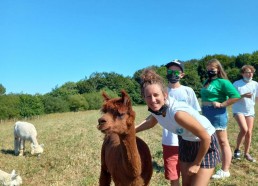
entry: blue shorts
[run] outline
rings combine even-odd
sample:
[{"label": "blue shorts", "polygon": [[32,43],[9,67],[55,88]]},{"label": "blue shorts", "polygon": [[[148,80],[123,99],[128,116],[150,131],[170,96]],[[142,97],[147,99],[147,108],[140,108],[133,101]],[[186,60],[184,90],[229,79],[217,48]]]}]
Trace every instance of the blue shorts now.
[{"label": "blue shorts", "polygon": [[[220,156],[219,148],[218,147],[218,143],[216,138],[215,133],[211,136],[211,141],[210,146],[208,150],[201,163],[200,167],[203,168],[213,168],[221,161]],[[195,159],[199,150],[200,144],[199,140],[198,142],[187,141],[183,139],[182,139],[179,146],[179,157],[180,161],[185,162],[193,162]]]},{"label": "blue shorts", "polygon": [[226,109],[227,108],[215,108],[212,106],[202,106],[202,115],[203,115],[207,118],[208,118],[211,123],[215,128],[217,130],[226,130],[228,121],[228,115]]}]

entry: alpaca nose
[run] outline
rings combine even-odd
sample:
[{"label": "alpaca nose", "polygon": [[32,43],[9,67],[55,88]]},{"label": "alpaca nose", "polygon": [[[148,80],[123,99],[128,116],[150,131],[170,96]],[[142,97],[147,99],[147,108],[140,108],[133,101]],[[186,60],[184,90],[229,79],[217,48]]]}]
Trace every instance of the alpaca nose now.
[{"label": "alpaca nose", "polygon": [[107,122],[106,121],[106,120],[102,118],[99,118],[98,121],[99,125],[101,125]]}]

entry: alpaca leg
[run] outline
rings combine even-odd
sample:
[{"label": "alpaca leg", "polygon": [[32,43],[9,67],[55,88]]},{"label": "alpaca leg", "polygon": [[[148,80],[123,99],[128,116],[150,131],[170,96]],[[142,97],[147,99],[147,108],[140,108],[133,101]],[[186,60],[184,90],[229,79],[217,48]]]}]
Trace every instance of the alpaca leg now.
[{"label": "alpaca leg", "polygon": [[111,177],[110,173],[105,170],[101,169],[101,171],[99,181],[99,186],[107,186],[111,185]]},{"label": "alpaca leg", "polygon": [[23,156],[24,155],[25,145],[25,140],[20,140],[20,151],[19,156]]},{"label": "alpaca leg", "polygon": [[20,138],[19,137],[15,137],[14,140],[14,151],[15,155],[18,155],[20,148]]}]

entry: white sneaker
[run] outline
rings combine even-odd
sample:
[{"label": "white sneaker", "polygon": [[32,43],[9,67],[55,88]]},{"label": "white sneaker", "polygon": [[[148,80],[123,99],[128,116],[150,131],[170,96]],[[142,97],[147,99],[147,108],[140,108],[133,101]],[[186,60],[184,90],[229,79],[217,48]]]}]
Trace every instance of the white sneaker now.
[{"label": "white sneaker", "polygon": [[221,179],[225,178],[230,177],[230,172],[228,171],[226,172],[220,169],[220,170],[217,171],[216,174],[212,175],[212,178],[215,179]]}]

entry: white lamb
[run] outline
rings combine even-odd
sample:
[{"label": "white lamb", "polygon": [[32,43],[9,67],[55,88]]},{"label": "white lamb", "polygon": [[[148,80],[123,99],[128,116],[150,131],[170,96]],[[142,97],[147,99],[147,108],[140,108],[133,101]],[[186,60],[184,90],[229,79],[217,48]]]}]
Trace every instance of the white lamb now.
[{"label": "white lamb", "polygon": [[23,156],[25,148],[25,140],[27,140],[31,142],[31,154],[34,155],[41,155],[39,154],[43,153],[43,144],[39,145],[36,136],[37,138],[37,133],[36,129],[33,124],[26,122],[18,121],[15,123],[14,130],[14,143],[15,155]]},{"label": "white lamb", "polygon": [[22,184],[22,178],[14,172],[16,171],[14,169],[11,173],[11,174],[8,173],[4,171],[0,170],[0,185],[7,186],[18,186]]}]

